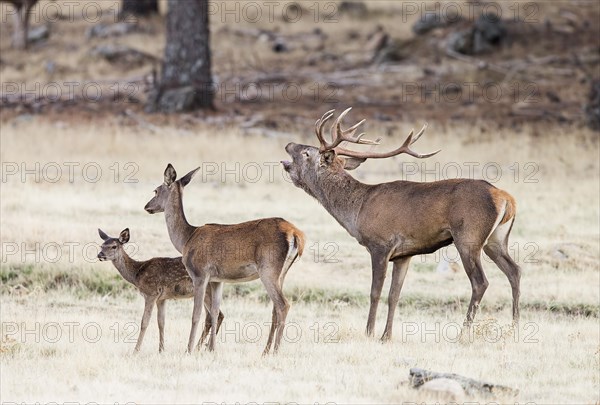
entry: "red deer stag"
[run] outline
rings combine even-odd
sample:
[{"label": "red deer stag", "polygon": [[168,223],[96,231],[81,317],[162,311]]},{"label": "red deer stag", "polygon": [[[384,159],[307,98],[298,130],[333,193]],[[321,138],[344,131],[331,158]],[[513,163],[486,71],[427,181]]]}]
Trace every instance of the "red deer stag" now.
[{"label": "red deer stag", "polygon": [[[124,245],[130,240],[129,228],[125,228],[120,234],[118,238],[112,238],[98,228],[99,235],[104,240],[97,258],[101,261],[110,260],[124,279],[136,287],[145,300],[145,307],[139,334],[135,348],[135,352],[139,351],[152,314],[154,304],[156,304],[159,330],[159,352],[164,351],[164,337],[165,305],[167,300],[191,298],[193,294],[193,284],[182,262],[181,257],[173,258],[155,258],[145,261],[137,261],[131,258],[124,249]],[[207,309],[207,313],[204,330],[197,346],[200,347],[208,334],[212,323],[208,310],[211,306],[210,295],[213,286],[209,284],[204,302]],[[225,316],[220,311],[218,315],[217,332]]]},{"label": "red deer stag", "polygon": [[431,253],[454,242],[473,288],[464,326],[469,329],[488,283],[481,264],[481,249],[487,254],[507,277],[512,287],[513,320],[516,324],[519,318],[520,268],[509,255],[507,247],[508,238],[515,218],[516,204],[512,196],[485,181],[470,179],[454,179],[427,183],[400,181],[370,185],[359,182],[345,171],[355,169],[368,158],[387,158],[405,153],[416,158],[427,158],[439,152],[419,154],[409,148],[423,134],[425,127],[414,137],[412,131],[402,145],[393,151],[382,153],[353,151],[341,147],[342,142],[369,145],[375,145],[379,142],[363,139],[363,134],[353,136],[364,120],[345,130],[341,129],[341,121],[351,108],[347,108],[331,125],[332,142],[328,142],[323,133],[324,124],[333,116],[333,110],[326,113],[316,122],[315,131],[321,147],[289,143],[285,149],[293,161],[281,161],[294,184],[318,200],[325,208],[371,254],[372,278],[369,312],[366,333],[371,337],[373,333],[378,303],[380,299],[388,262],[393,262],[392,280],[389,294],[387,322],[382,337],[383,341],[391,339],[394,313],[411,258],[416,255]]},{"label": "red deer stag", "polygon": [[198,227],[190,225],[185,217],[182,200],[184,188],[191,180],[199,168],[190,172],[178,180],[175,169],[169,164],[164,173],[164,182],[154,190],[155,196],[145,205],[145,210],[152,214],[164,211],[170,238],[174,246],[183,256],[183,262],[194,284],[194,305],[191,330],[188,345],[188,353],[192,350],[207,285],[213,282],[211,316],[213,321],[209,343],[209,350],[214,350],[216,329],[216,316],[219,312],[223,283],[237,283],[260,279],[273,303],[272,322],[269,336],[263,354],[269,354],[275,333],[274,352],[278,352],[289,307],[289,303],[283,294],[282,287],[287,272],[296,259],[302,255],[304,244],[304,234],[292,224],[280,218],[265,218],[233,225],[209,224]]}]

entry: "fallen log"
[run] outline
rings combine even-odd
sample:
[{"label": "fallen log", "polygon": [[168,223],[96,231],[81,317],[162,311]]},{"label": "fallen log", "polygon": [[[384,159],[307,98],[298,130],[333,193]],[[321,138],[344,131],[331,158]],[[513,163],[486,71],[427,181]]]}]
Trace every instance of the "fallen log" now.
[{"label": "fallen log", "polygon": [[515,396],[519,393],[518,389],[514,389],[509,387],[476,380],[452,373],[440,373],[418,368],[411,368],[409,374],[409,379],[410,383],[413,388],[418,388],[427,382],[438,378],[451,379],[457,381],[463,388],[467,395],[482,394],[490,396],[493,395],[506,395]]}]

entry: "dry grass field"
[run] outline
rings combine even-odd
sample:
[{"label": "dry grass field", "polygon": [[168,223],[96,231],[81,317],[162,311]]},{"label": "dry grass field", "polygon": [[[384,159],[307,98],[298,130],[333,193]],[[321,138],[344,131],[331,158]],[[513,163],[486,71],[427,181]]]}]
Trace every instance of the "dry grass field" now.
[{"label": "dry grass field", "polygon": [[[560,67],[530,67],[524,72],[537,78],[543,95],[550,88],[561,97],[564,119],[518,116],[507,103],[477,102],[463,105],[425,102],[387,102],[399,91],[387,80],[420,82],[437,76],[481,81],[484,73],[457,60],[432,63],[424,50],[410,60],[391,67],[366,67],[362,47],[378,22],[393,38],[410,38],[412,18],[400,25],[398,1],[368,2],[369,21],[343,18],[333,24],[323,20],[286,24],[283,20],[233,23],[213,16],[211,23],[215,80],[242,85],[280,72],[307,92],[315,85],[339,79],[336,104],[306,96],[297,102],[266,98],[256,102],[218,98],[216,112],[183,114],[178,116],[145,115],[141,103],[121,100],[49,105],[45,109],[9,104],[0,111],[0,255],[0,397],[3,403],[93,402],[100,403],[434,403],[441,400],[408,386],[409,369],[415,367],[454,373],[518,389],[518,396],[466,397],[456,401],[474,403],[598,404],[600,400],[600,146],[597,134],[581,125],[581,73],[566,75]],[[511,291],[507,279],[489,259],[482,261],[490,284],[468,341],[457,341],[472,289],[463,270],[437,271],[441,258],[457,258],[454,247],[413,259],[401,296],[392,342],[383,344],[377,339],[383,331],[387,309],[388,276],[378,314],[375,339],[365,337],[371,277],[369,254],[314,200],[290,183],[280,165],[287,142],[316,143],[312,124],[325,110],[355,105],[346,122],[368,118],[364,129],[372,137],[383,136],[381,151],[396,147],[410,130],[429,122],[427,133],[414,147],[419,151],[443,150],[425,161],[405,156],[366,162],[352,174],[367,183],[397,180],[430,181],[456,177],[482,178],[511,193],[519,203],[509,252],[522,268],[520,327],[511,328]],[[158,328],[153,317],[140,353],[133,355],[144,301],[110,263],[98,262],[99,227],[113,237],[128,226],[132,234],[128,249],[135,259],[179,255],[169,241],[163,214],[149,215],[142,209],[163,179],[166,163],[172,163],[180,176],[199,166],[201,170],[184,192],[186,218],[193,224],[236,222],[279,215],[298,226],[308,236],[305,254],[290,270],[283,291],[292,303],[281,352],[262,358],[272,308],[261,282],[225,286],[222,310],[226,317],[214,352],[185,353],[193,304],[191,300],[167,303],[166,351],[158,354]],[[160,58],[164,44],[162,20],[157,16],[142,22],[148,30],[114,38],[84,38],[90,21],[53,21],[49,40],[25,52],[10,49],[9,24],[0,25],[2,93],[11,92],[10,82],[35,89],[35,84],[99,83],[103,90],[148,76],[153,65],[119,66],[89,57],[89,48],[106,43],[122,43]],[[540,2],[539,20],[562,24],[564,11],[593,17],[600,13],[594,2]],[[292,50],[283,55],[272,53],[268,43],[237,30],[274,30],[289,40]],[[316,26],[328,34],[323,50],[293,37],[310,33]],[[529,43],[489,57],[499,64],[514,50],[527,54],[535,44]],[[588,50],[582,36],[565,40]],[[100,7],[110,11],[116,2],[104,1]],[[50,2],[40,2],[52,16]],[[76,2],[75,15],[86,5]],[[364,86],[352,81],[371,78]],[[506,14],[514,9],[501,3]],[[313,2],[301,2],[308,11]],[[423,74],[423,62],[432,71]]]},{"label": "dry grass field", "polygon": [[[497,185],[510,191],[519,201],[519,212],[512,239],[514,255],[523,268],[521,329],[510,331],[510,286],[501,272],[488,261],[484,264],[490,283],[470,344],[457,343],[456,334],[464,316],[471,286],[463,272],[442,274],[435,271],[439,255],[414,260],[402,294],[393,343],[383,345],[364,336],[370,278],[368,255],[318,204],[286,181],[278,165],[269,173],[267,163],[285,158],[283,146],[294,139],[312,143],[309,130],[297,129],[295,138],[241,137],[233,127],[221,133],[219,142],[212,142],[210,128],[198,128],[196,135],[178,134],[177,128],[165,127],[159,136],[105,122],[92,125],[51,125],[43,117],[3,126],[1,159],[3,163],[2,204],[2,399],[31,402],[59,398],[64,401],[133,402],[257,401],[302,402],[382,402],[421,401],[429,399],[405,385],[410,366],[449,371],[518,388],[520,396],[495,400],[550,403],[592,403],[598,399],[600,355],[598,323],[598,145],[591,134],[581,129],[568,141],[561,132],[549,133],[542,147],[525,135],[500,134],[505,140],[474,143],[468,127],[437,134],[434,125],[421,145],[424,151],[441,145],[443,152],[425,163],[431,177],[439,166],[494,163],[503,169]],[[283,216],[305,230],[308,240],[306,255],[292,268],[284,290],[292,299],[288,331],[280,356],[261,358],[271,308],[259,282],[226,288],[223,310],[227,318],[215,353],[183,354],[189,327],[191,301],[168,304],[166,353],[157,355],[157,329],[153,321],[140,355],[131,355],[144,302],[120,277],[110,263],[97,263],[98,226],[113,235],[129,226],[136,259],[177,254],[170,243],[162,216],[150,216],[142,210],[169,161],[182,172],[197,166],[204,168],[187,189],[184,203],[191,223],[234,222],[264,216]],[[397,158],[387,162],[368,162],[356,172],[365,181],[385,181],[403,176],[399,164],[410,160]],[[510,172],[511,165],[535,164],[536,174]],[[22,171],[39,166],[39,182]],[[383,330],[385,305],[378,318],[378,334]],[[12,175],[11,161],[26,165]],[[97,180],[91,165],[103,171]],[[261,176],[255,176],[257,165],[264,168]],[[371,125],[368,132],[377,133],[379,127]],[[74,167],[71,180],[65,167]],[[63,167],[60,179],[54,165]]]}]

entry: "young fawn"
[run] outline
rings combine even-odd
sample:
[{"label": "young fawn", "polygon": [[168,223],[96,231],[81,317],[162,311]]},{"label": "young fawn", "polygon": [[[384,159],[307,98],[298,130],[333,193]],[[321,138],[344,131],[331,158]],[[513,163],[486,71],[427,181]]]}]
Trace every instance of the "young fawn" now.
[{"label": "young fawn", "polygon": [[[159,352],[164,351],[164,337],[165,305],[167,300],[191,298],[194,291],[192,281],[183,265],[181,257],[173,258],[155,258],[145,261],[134,261],[126,252],[123,245],[130,240],[130,233],[128,228],[121,232],[118,238],[112,238],[98,228],[99,236],[104,240],[97,258],[101,261],[110,260],[125,280],[134,285],[145,299],[145,307],[135,351],[139,352],[152,312],[156,302],[159,331]],[[197,346],[200,347],[208,334],[212,323],[211,313],[207,310],[204,330]],[[211,307],[211,294],[207,294],[204,303],[207,309]],[[223,313],[219,311],[218,315],[217,332],[224,318]],[[212,291],[213,287],[210,283],[206,289]]]}]

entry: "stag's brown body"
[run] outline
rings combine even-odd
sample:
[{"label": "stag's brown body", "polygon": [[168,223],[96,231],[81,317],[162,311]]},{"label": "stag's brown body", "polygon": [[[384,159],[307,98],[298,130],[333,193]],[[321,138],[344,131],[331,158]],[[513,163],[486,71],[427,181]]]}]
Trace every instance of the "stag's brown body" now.
[{"label": "stag's brown body", "polygon": [[[356,222],[357,240],[363,245],[370,248],[384,247],[391,251],[390,260],[406,256],[431,253],[452,243],[454,239],[477,242],[485,241],[491,233],[497,219],[508,207],[510,212],[514,212],[515,203],[513,198],[507,193],[482,180],[454,179],[428,183],[400,181],[369,186]],[[500,219],[500,224],[513,219],[511,214]]]},{"label": "stag's brown body", "polygon": [[[99,230],[100,235],[104,241],[98,256],[99,260],[110,260],[124,279],[136,287],[145,300],[145,307],[135,351],[139,351],[155,304],[157,308],[157,316],[159,328],[159,352],[164,351],[164,335],[165,305],[167,300],[178,299],[187,299],[193,297],[193,283],[186,270],[181,257],[172,258],[160,257],[150,259],[146,261],[136,261],[127,254],[123,246],[129,239],[129,230],[125,229],[118,238],[110,238],[103,232]],[[198,343],[199,347],[207,336],[212,323],[210,315],[207,311],[204,331]],[[207,309],[211,307],[211,294],[206,294],[205,305]],[[222,323],[224,316],[219,311],[218,320],[218,327]],[[211,291],[213,285],[209,285],[207,290]]]},{"label": "stag's brown body", "polygon": [[319,148],[291,143],[286,146],[286,150],[293,160],[282,162],[295,185],[317,199],[339,223],[370,252],[372,264],[371,302],[366,333],[372,336],[377,308],[386,274],[388,261],[394,263],[388,303],[388,317],[382,340],[391,339],[394,314],[411,257],[415,255],[431,253],[454,242],[472,285],[472,293],[464,326],[470,326],[488,283],[481,265],[482,249],[507,276],[512,287],[513,303],[513,319],[516,323],[519,317],[520,269],[508,253],[507,243],[516,213],[516,203],[511,195],[482,180],[456,179],[425,183],[401,181],[370,185],[359,182],[346,172],[357,167],[368,158],[385,158],[405,153],[418,158],[426,158],[438,152],[420,155],[409,148],[422,134],[425,128],[415,137],[411,134],[400,148],[386,153],[360,152],[345,149],[339,146],[343,142],[374,145],[379,141],[372,141],[353,136],[361,122],[346,130],[342,130],[340,123],[348,108],[332,125],[332,142],[326,141],[322,133],[323,125],[332,115],[332,110],[316,122],[316,134],[321,146]]},{"label": "stag's brown body", "polygon": [[[223,283],[236,283],[260,279],[273,303],[272,324],[264,354],[269,353],[273,340],[275,353],[279,348],[286,319],[289,308],[289,304],[282,291],[282,286],[288,270],[297,258],[302,255],[304,244],[304,235],[297,227],[281,218],[265,218],[232,225],[212,224],[197,227],[190,225],[185,217],[182,199],[183,190],[198,169],[191,172],[176,182],[176,170],[169,164],[164,175],[165,182],[155,190],[155,197],[149,201],[145,208],[150,213],[164,212],[169,235],[174,246],[183,256],[183,263],[194,284],[194,309],[188,348],[188,352],[192,349],[207,284],[213,283],[210,314],[214,317],[218,313],[221,299]],[[214,350],[214,336],[216,332],[214,321],[209,342],[209,349]]]}]

